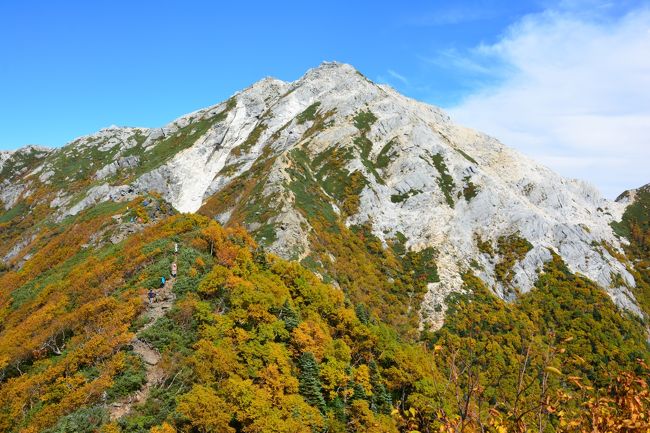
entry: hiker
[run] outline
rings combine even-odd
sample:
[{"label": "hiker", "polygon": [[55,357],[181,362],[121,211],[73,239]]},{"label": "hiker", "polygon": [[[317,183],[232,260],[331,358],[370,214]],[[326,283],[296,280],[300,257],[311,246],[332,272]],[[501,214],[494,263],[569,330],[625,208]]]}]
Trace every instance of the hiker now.
[{"label": "hiker", "polygon": [[152,304],[156,295],[154,291],[150,287],[148,294],[149,304]]},{"label": "hiker", "polygon": [[177,266],[176,262],[173,262],[171,265],[171,276],[174,278],[176,278],[177,274]]},{"label": "hiker", "polygon": [[164,288],[165,284],[165,278],[163,275],[161,278],[161,283],[160,287],[163,288]]},{"label": "hiker", "polygon": [[178,252],[178,243],[175,243],[174,252],[176,255]]}]

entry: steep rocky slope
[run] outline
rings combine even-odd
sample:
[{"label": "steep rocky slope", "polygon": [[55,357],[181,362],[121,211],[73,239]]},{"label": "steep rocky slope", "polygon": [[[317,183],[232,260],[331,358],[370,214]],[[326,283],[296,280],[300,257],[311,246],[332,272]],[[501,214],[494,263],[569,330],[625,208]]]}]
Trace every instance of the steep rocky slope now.
[{"label": "steep rocky slope", "polygon": [[[618,238],[610,226],[621,219],[626,204],[604,200],[594,188],[580,181],[565,179],[485,135],[454,124],[440,109],[404,97],[389,87],[372,83],[348,64],[324,63],[293,83],[267,78],[220,104],[182,117],[162,128],[151,129],[110,127],[54,151],[28,149],[2,156],[3,178],[0,198],[10,213],[22,197],[59,220],[105,200],[127,200],[146,192],[157,192],[181,212],[201,212],[227,225],[242,224],[268,249],[286,258],[301,260],[305,265],[344,286],[337,268],[349,258],[324,241],[333,232],[344,232],[364,242],[373,238],[399,259],[409,251],[420,252],[434,270],[419,281],[427,286],[426,294],[414,290],[422,320],[440,327],[446,307],[444,300],[450,293],[462,290],[461,274],[473,271],[503,299],[511,299],[532,289],[542,268],[556,252],[573,272],[583,274],[604,288],[617,305],[642,316],[631,290],[636,284]],[[16,245],[26,245],[33,235],[27,232],[16,238]],[[409,302],[404,311],[419,310]],[[387,281],[395,276],[379,270]],[[3,251],[8,261],[12,251]]]}]

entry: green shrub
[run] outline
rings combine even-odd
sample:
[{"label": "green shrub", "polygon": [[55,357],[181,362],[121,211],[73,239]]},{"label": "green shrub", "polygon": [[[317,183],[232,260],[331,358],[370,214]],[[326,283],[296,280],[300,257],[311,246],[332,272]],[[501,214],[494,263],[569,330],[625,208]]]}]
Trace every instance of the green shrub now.
[{"label": "green shrub", "polygon": [[109,401],[114,401],[131,394],[142,388],[142,387],[146,381],[146,371],[145,366],[141,358],[132,353],[126,358],[126,368],[113,378],[113,384],[107,391],[107,397]]},{"label": "green shrub", "polygon": [[139,337],[153,346],[160,351],[169,350],[175,350],[183,352],[188,352],[193,342],[196,341],[196,325],[193,321],[190,325],[182,326],[176,321],[169,317],[165,316],[160,318],[149,328],[139,334]]},{"label": "green shrub", "polygon": [[98,406],[93,406],[79,409],[59,419],[55,426],[45,431],[47,433],[96,433],[102,425],[109,421],[107,411],[104,407]]}]

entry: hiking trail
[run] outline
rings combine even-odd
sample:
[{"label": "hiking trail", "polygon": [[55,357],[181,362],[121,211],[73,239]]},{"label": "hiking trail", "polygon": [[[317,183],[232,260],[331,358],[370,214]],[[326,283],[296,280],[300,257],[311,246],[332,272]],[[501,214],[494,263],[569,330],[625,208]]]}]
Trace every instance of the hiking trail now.
[{"label": "hiking trail", "polygon": [[136,331],[136,335],[130,343],[133,348],[133,351],[141,357],[145,365],[146,371],[146,379],[144,384],[141,389],[109,405],[110,420],[116,420],[129,413],[134,405],[145,401],[149,395],[152,388],[162,382],[165,376],[164,371],[158,365],[161,359],[160,353],[154,348],[144,341],[138,338],[137,334],[151,327],[158,319],[166,314],[171,308],[175,299],[175,295],[172,290],[175,278],[171,278],[166,280],[162,288],[157,290],[155,302],[151,303],[145,297],[147,308],[141,315],[149,317],[148,322]]}]

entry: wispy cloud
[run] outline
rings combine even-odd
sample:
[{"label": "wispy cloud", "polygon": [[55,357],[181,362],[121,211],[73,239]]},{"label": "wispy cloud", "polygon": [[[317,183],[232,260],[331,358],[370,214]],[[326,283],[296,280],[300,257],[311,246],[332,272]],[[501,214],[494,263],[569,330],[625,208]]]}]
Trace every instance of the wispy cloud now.
[{"label": "wispy cloud", "polygon": [[[486,75],[503,74],[497,85],[493,82],[472,94],[449,111],[458,122],[492,134],[505,143],[543,161],[564,175],[586,179],[599,186],[607,196],[614,197],[624,189],[650,182],[650,54],[650,9],[640,8],[619,17],[577,14],[566,6],[526,16],[509,28],[504,37],[495,44],[478,46],[464,53],[442,52],[437,60],[450,61],[454,66]],[[604,10],[611,7],[604,2],[599,2]]]},{"label": "wispy cloud", "polygon": [[404,84],[404,85],[409,86],[410,84],[409,80],[404,76],[390,69],[387,72],[390,76],[398,80]]},{"label": "wispy cloud", "polygon": [[462,53],[453,48],[439,51],[434,57],[420,55],[416,56],[423,62],[434,65],[441,68],[452,69],[458,73],[479,74],[493,76],[498,74],[498,70],[494,63],[486,64],[485,59],[475,60],[473,56],[466,53]]}]

